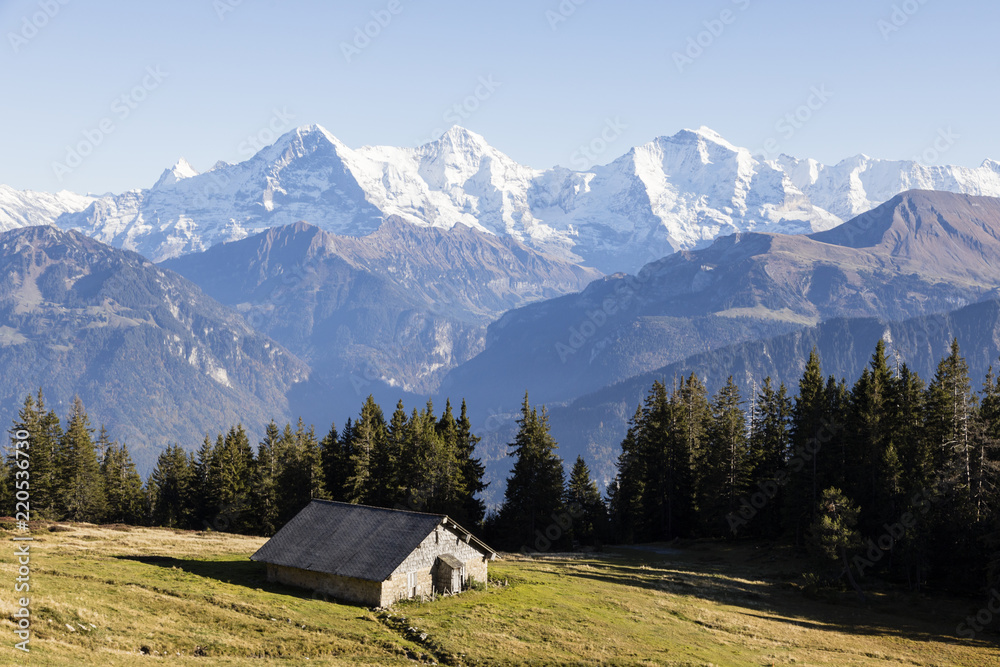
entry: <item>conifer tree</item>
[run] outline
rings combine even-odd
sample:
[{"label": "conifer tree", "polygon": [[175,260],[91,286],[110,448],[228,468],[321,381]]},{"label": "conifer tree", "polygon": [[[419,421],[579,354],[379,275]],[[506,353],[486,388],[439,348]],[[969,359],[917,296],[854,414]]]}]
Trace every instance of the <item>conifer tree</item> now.
[{"label": "conifer tree", "polygon": [[280,476],[279,458],[281,454],[281,435],[276,423],[272,419],[265,428],[265,435],[258,445],[253,486],[253,505],[256,531],[263,535],[272,535],[280,528],[279,519],[278,493]]},{"label": "conifer tree", "polygon": [[108,440],[106,430],[102,427],[100,441],[108,442],[101,465],[101,473],[107,498],[107,509],[104,520],[108,522],[135,525],[143,523],[144,515],[142,481],[137,471],[126,444]]},{"label": "conifer tree", "polygon": [[191,527],[194,513],[194,460],[182,450],[179,445],[174,444],[167,447],[159,456],[156,465],[147,482],[147,496],[149,500],[151,517],[153,525],[170,527],[187,528]]},{"label": "conifer tree", "polygon": [[91,435],[92,430],[81,400],[76,396],[71,410],[66,431],[61,439],[60,448],[62,454],[63,504],[68,519],[75,521],[99,522],[105,514],[107,501],[99,464]]},{"label": "conifer tree", "polygon": [[847,451],[847,494],[856,500],[862,509],[860,521],[863,532],[871,532],[900,514],[898,503],[900,496],[901,469],[891,427],[894,411],[894,382],[888,365],[884,340],[879,340],[870,364],[853,388],[850,399],[851,411],[850,446]]},{"label": "conifer tree", "polygon": [[823,432],[826,413],[825,388],[818,353],[813,347],[806,365],[793,406],[791,435],[792,449],[789,458],[789,482],[786,488],[786,524],[791,531],[797,544],[802,544],[805,530],[812,522],[814,512],[820,501],[821,483],[820,475],[824,444],[819,436]]},{"label": "conifer tree", "polygon": [[28,394],[12,428],[12,433],[23,430],[29,433],[31,514],[37,518],[63,519],[62,464],[60,453],[60,441],[63,436],[60,421],[53,411],[46,413],[43,391],[39,389],[36,397]]},{"label": "conifer tree", "polygon": [[756,401],[749,445],[749,457],[752,467],[749,494],[761,494],[765,502],[753,516],[749,532],[760,535],[775,536],[781,532],[781,508],[784,501],[785,467],[790,447],[790,423],[792,404],[783,382],[775,391],[771,378],[766,377]]},{"label": "conifer tree", "polygon": [[573,519],[571,533],[574,540],[585,545],[598,546],[606,539],[608,515],[607,510],[596,483],[592,478],[590,471],[582,456],[578,456],[571,471],[567,485],[565,502],[570,515]]},{"label": "conifer tree", "polygon": [[644,422],[641,405],[629,421],[627,433],[621,444],[621,451],[617,460],[617,474],[609,490],[609,510],[612,522],[614,537],[617,543],[631,544],[640,539],[641,527],[644,522],[645,510],[643,503],[647,476],[646,469],[646,457],[640,447]]},{"label": "conifer tree", "polygon": [[336,426],[332,424],[329,433],[320,441],[321,455],[325,486],[331,499],[337,501],[345,501],[344,491],[346,484],[347,467],[349,458],[347,454],[350,448],[351,434],[353,430],[352,420],[348,419],[342,434],[338,434]]},{"label": "conifer tree", "polygon": [[719,391],[712,401],[712,416],[707,446],[703,448],[698,463],[702,475],[699,502],[702,529],[713,535],[728,534],[726,517],[737,510],[740,502],[748,487],[751,472],[750,467],[745,416],[742,410],[742,399],[731,375],[724,386]]},{"label": "conifer tree", "polygon": [[299,418],[295,432],[287,425],[279,447],[279,466],[278,485],[280,490],[278,495],[280,508],[279,514],[282,524],[293,517],[307,505],[314,498],[323,499],[328,498],[325,487],[320,448],[313,428],[306,429],[303,421]]},{"label": "conifer tree", "polygon": [[508,544],[515,547],[533,547],[541,551],[552,547],[566,545],[568,525],[561,525],[564,490],[564,473],[561,459],[554,453],[557,446],[549,431],[548,418],[544,406],[540,412],[529,404],[526,392],[518,422],[518,431],[508,453],[515,459],[499,515]]},{"label": "conifer tree", "polygon": [[830,488],[823,491],[812,526],[811,534],[815,544],[829,559],[840,560],[844,568],[843,573],[863,601],[865,596],[853,575],[852,566],[849,556],[852,549],[860,544],[860,535],[856,529],[859,509],[839,489]]},{"label": "conifer tree", "polygon": [[223,437],[220,432],[215,446],[207,433],[195,456],[194,461],[192,487],[192,520],[194,525],[204,528],[211,528],[211,520],[217,507],[216,489],[214,485],[215,481],[212,475],[213,462],[216,449],[216,446],[221,448]]},{"label": "conifer tree", "polygon": [[460,506],[454,518],[462,525],[470,529],[474,529],[482,524],[485,514],[485,504],[479,495],[486,490],[488,484],[484,483],[485,467],[476,455],[476,448],[481,439],[472,432],[472,425],[467,413],[466,403],[463,398],[457,423],[457,443],[456,447],[461,485],[464,491]]},{"label": "conifer tree", "polygon": [[230,429],[217,445],[213,453],[208,473],[210,487],[213,491],[208,510],[211,529],[228,532],[246,532],[253,525],[251,496],[255,472],[252,448],[242,423]]},{"label": "conifer tree", "polygon": [[349,454],[345,494],[348,502],[365,504],[370,501],[372,490],[372,463],[377,451],[385,445],[386,433],[386,425],[381,409],[375,402],[373,396],[369,395],[354,426],[351,450]]}]

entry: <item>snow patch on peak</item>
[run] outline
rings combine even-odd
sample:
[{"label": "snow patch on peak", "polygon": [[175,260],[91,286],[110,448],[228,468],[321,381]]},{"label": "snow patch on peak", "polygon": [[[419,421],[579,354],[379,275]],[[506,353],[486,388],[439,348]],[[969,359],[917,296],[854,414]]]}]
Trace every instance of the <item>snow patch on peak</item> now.
[{"label": "snow patch on peak", "polygon": [[684,132],[695,135],[700,138],[719,145],[734,152],[739,152],[741,149],[728,141],[720,134],[712,129],[704,125],[695,130],[686,129],[674,136],[678,136]]},{"label": "snow patch on peak", "polygon": [[190,165],[184,158],[180,158],[174,166],[164,171],[153,187],[154,189],[173,185],[182,180],[188,178],[192,178],[200,173]]}]

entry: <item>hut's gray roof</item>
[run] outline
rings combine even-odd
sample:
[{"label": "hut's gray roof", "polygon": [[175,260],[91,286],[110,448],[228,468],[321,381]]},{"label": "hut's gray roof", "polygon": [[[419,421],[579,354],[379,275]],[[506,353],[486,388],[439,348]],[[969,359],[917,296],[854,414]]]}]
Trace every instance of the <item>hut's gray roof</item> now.
[{"label": "hut's gray roof", "polygon": [[444,524],[469,538],[470,542],[487,556],[494,556],[495,552],[444,515],[387,509],[323,500],[312,500],[250,558],[255,561],[348,577],[381,582],[385,580],[419,545],[437,526]]}]

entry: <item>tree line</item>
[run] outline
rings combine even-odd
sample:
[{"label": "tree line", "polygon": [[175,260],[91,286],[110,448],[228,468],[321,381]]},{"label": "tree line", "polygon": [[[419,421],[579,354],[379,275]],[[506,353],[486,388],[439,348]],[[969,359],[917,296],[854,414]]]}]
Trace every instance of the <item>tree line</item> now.
[{"label": "tree line", "polygon": [[996,483],[1000,460],[1000,381],[991,368],[979,393],[973,390],[966,363],[955,340],[928,385],[904,363],[888,358],[884,342],[879,341],[871,360],[852,387],[832,376],[824,378],[815,349],[810,356],[793,399],[784,385],[774,386],[769,377],[744,400],[732,377],[711,399],[698,375],[680,378],[670,387],[656,381],[632,418],[618,458],[618,472],[607,493],[614,541],[629,543],[689,537],[785,538],[804,548],[811,546],[837,560],[838,576],[852,581],[872,573],[919,589],[929,583],[968,591],[1000,580],[1000,489]]},{"label": "tree line", "polygon": [[[482,499],[484,467],[474,453],[479,438],[473,434],[464,401],[457,417],[449,401],[439,417],[429,401],[423,410],[406,412],[401,400],[388,421],[371,396],[366,400],[356,421],[349,419],[340,432],[334,425],[322,439],[300,419],[295,427],[287,423],[283,429],[271,421],[255,451],[242,424],[234,426],[214,439],[207,436],[197,451],[188,453],[178,444],[167,446],[144,485],[126,445],[110,440],[102,426],[96,438],[81,401],[76,398],[64,427],[40,391],[26,398],[11,433],[27,432],[30,445],[30,504],[32,517],[59,520],[138,524],[271,535],[314,498],[447,514],[463,525],[480,526],[486,511]],[[10,448],[4,466],[0,466],[0,507],[13,515],[18,462]]]},{"label": "tree line", "polygon": [[[509,455],[514,458],[501,505],[488,515],[482,499],[484,471],[464,401],[456,418],[449,401],[439,417],[431,403],[407,413],[401,400],[388,420],[370,396],[356,418],[318,438],[312,427],[269,424],[255,450],[240,424],[204,441],[195,454],[173,445],[162,452],[149,479],[143,484],[125,446],[110,440],[102,427],[96,439],[80,400],[75,401],[64,428],[41,394],[27,397],[12,430],[29,432],[31,443],[31,502],[34,515],[52,519],[133,523],[270,535],[314,498],[447,514],[501,548],[534,552],[602,544],[644,542],[693,537],[785,539],[836,559],[840,577],[852,581],[874,573],[919,589],[930,583],[967,591],[1000,581],[1000,381],[991,368],[979,392],[975,391],[956,340],[928,384],[901,362],[890,359],[881,340],[859,379],[850,388],[844,379],[824,377],[816,350],[811,354],[794,395],[767,377],[744,398],[732,378],[712,397],[696,374],[654,384],[630,420],[617,462],[617,472],[603,499],[585,461],[578,457],[567,476],[543,408],[531,406],[526,393]],[[11,455],[0,469],[0,507],[13,508],[16,462]]]}]

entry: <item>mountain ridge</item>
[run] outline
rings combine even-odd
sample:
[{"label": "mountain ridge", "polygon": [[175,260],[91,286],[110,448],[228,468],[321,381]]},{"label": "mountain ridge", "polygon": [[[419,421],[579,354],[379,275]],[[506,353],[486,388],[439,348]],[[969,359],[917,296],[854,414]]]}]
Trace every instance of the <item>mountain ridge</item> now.
[{"label": "mountain ridge", "polygon": [[[456,125],[439,139],[417,147],[365,146],[353,150],[319,125],[307,125],[288,132],[241,164],[219,163],[201,175],[183,161],[166,171],[152,188],[96,198],[82,210],[50,208],[47,221],[66,229],[76,229],[114,246],[136,250],[156,261],[206,249],[220,241],[235,240],[303,219],[333,234],[359,236],[374,232],[386,217],[397,216],[413,225],[449,228],[459,224],[520,241],[535,250],[609,273],[637,270],[647,262],[673,252],[707,246],[714,239],[734,232],[811,233],[830,229],[906,190],[920,188],[1000,197],[1000,164],[988,159],[978,168],[939,166],[855,156],[831,166],[784,156],[769,161],[729,142],[710,129],[684,130],[635,146],[611,162],[578,172],[558,166],[543,170],[521,165],[474,133]],[[0,221],[23,219],[26,204],[13,197],[0,198]]]}]

